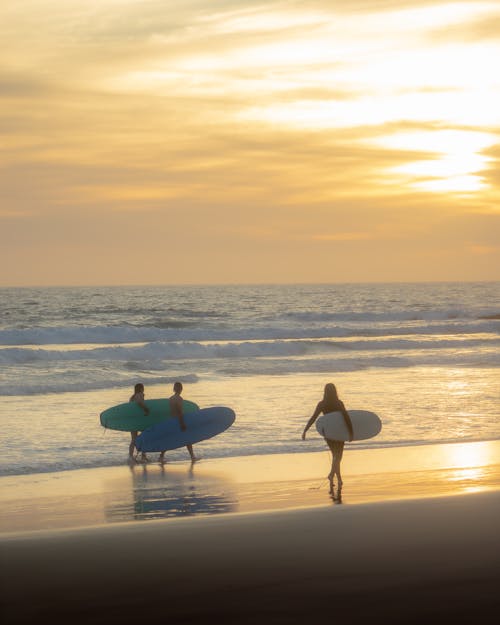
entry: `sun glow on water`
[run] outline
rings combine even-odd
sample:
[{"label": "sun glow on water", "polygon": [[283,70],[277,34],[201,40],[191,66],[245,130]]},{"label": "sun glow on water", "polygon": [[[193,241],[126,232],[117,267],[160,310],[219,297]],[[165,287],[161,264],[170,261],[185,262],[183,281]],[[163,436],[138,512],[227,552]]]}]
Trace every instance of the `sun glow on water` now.
[{"label": "sun glow on water", "polygon": [[494,461],[490,456],[490,449],[487,443],[477,443],[473,444],[457,444],[446,446],[446,456],[451,468],[459,469],[458,470],[456,479],[460,479],[460,475],[470,477],[477,477],[481,472],[482,467]]}]

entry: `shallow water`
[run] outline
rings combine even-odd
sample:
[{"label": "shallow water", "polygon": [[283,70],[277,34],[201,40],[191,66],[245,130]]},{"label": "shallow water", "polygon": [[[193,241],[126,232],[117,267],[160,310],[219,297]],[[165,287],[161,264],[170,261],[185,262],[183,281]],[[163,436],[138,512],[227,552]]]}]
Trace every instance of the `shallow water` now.
[{"label": "shallow water", "polygon": [[[347,408],[374,410],[382,418],[383,430],[376,438],[351,444],[358,447],[393,446],[448,441],[474,441],[500,438],[499,399],[500,283],[461,284],[193,287],[0,289],[0,389],[3,395],[0,422],[7,439],[0,462],[0,474],[22,474],[121,464],[126,459],[129,434],[102,430],[97,415],[109,406],[127,401],[135,381],[144,382],[148,398],[170,396],[175,379],[184,381],[184,397],[204,406],[227,405],[236,410],[236,424],[221,436],[197,445],[199,455],[210,457],[322,450],[324,441],[312,430],[305,443],[299,439],[305,422],[320,399],[325,382],[334,381]],[[171,460],[184,460],[188,453],[183,449],[168,453]]]}]

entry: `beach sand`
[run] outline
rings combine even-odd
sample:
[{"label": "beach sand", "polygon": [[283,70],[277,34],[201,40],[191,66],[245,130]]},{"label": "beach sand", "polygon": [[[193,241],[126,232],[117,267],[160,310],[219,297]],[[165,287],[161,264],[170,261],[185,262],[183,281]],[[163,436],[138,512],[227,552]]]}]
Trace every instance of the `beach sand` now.
[{"label": "beach sand", "polygon": [[324,479],[330,466],[327,452],[205,460],[190,467],[188,463],[97,469],[31,476],[4,477],[0,481],[1,526],[0,531],[2,611],[5,623],[129,623],[151,619],[161,623],[288,623],[331,622],[340,619],[345,623],[439,623],[447,619],[454,623],[488,622],[499,607],[499,583],[500,441],[351,451],[343,458],[344,488],[341,504],[330,499]]}]

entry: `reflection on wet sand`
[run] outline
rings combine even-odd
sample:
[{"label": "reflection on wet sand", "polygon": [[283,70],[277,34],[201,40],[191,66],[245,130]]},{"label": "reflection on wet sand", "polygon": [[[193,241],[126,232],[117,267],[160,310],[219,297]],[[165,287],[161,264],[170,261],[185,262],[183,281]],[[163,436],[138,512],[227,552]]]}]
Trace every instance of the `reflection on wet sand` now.
[{"label": "reflection on wet sand", "polygon": [[328,452],[206,459],[192,466],[186,462],[173,462],[163,466],[156,464],[96,468],[25,476],[8,476],[0,478],[0,533],[91,526],[109,523],[215,514],[273,511],[302,507],[363,504],[371,502],[449,496],[498,490],[500,486],[500,441],[433,445],[390,449],[356,450],[346,454],[342,497],[332,501],[326,476],[330,467]]},{"label": "reflection on wet sand", "polygon": [[[318,506],[361,503],[365,502],[442,496],[488,490],[498,488],[499,465],[491,463],[488,443],[475,443],[466,445],[447,445],[407,450],[404,459],[400,458],[401,450],[379,450],[352,455],[348,458],[342,491],[335,488],[334,497],[328,493],[328,481],[321,478],[319,483],[310,477],[325,464],[319,457],[317,463],[312,462],[312,456],[281,456],[233,458],[191,465],[182,464],[137,464],[130,467],[132,485],[127,487],[127,493],[116,494],[106,507],[106,517],[109,522],[156,519],[235,512],[252,512],[310,506]],[[388,456],[387,466],[377,461],[380,456]],[[373,454],[374,460],[367,460]]]},{"label": "reflection on wet sand", "polygon": [[117,498],[106,505],[106,517],[109,522],[120,522],[132,520],[146,520],[197,515],[207,515],[238,511],[237,497],[232,491],[229,482],[209,475],[195,475],[195,469],[197,465],[193,463],[187,469],[177,466],[173,468],[162,465],[134,464],[129,466],[132,480],[131,489],[132,499]]}]

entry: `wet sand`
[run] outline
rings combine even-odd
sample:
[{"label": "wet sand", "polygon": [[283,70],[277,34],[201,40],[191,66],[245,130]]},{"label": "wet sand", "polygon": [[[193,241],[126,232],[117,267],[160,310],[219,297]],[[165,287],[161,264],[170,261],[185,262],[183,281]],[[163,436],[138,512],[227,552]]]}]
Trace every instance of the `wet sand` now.
[{"label": "wet sand", "polygon": [[447,618],[456,623],[480,622],[498,606],[499,583],[500,441],[345,452],[343,502],[332,501],[327,491],[328,454],[318,453],[200,461],[192,467],[185,463],[99,469],[0,479],[2,610],[7,623],[32,623],[41,619],[53,623],[130,623],[153,618],[160,623],[281,623],[328,622],[341,618],[343,623],[439,623]]}]

